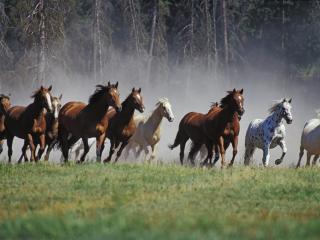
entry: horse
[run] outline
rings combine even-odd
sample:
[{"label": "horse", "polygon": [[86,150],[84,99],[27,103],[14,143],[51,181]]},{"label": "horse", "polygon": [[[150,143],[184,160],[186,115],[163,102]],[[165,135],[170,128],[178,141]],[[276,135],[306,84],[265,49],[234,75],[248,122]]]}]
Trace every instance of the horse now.
[{"label": "horse", "polygon": [[122,102],[123,110],[118,113],[112,108],[107,111],[106,117],[109,121],[110,126],[107,131],[106,137],[110,138],[110,145],[109,156],[103,161],[106,163],[111,161],[113,153],[114,153],[116,148],[121,144],[120,148],[117,152],[117,156],[115,162],[119,159],[123,150],[127,145],[129,140],[136,130],[136,126],[135,122],[133,118],[135,109],[142,113],[143,113],[145,109],[143,102],[143,99],[141,95],[141,87],[137,91],[134,87],[131,92],[127,98]]},{"label": "horse", "polygon": [[[31,153],[31,161],[37,161],[41,155],[44,150],[45,146],[45,142],[46,122],[45,117],[46,111],[52,112],[52,99],[50,91],[53,89],[51,85],[48,89],[42,86],[30,97],[34,98],[34,102],[25,107],[21,106],[15,106],[8,109],[7,114],[5,118],[5,123],[8,151],[9,163],[11,162],[12,152],[12,146],[14,137],[18,137],[25,140],[25,144],[23,146],[22,151],[24,154],[29,144]],[[40,143],[40,149],[39,153],[37,157],[35,156],[36,142]]]},{"label": "horse", "polygon": [[310,160],[312,155],[315,155],[313,159],[313,161],[312,165],[315,165],[317,160],[319,159],[320,151],[320,119],[318,118],[316,119],[312,119],[306,122],[303,129],[302,133],[301,138],[300,150],[298,164],[297,162],[296,168],[300,167],[301,160],[304,154],[304,150],[308,151],[307,152],[307,159],[306,166],[310,166]]},{"label": "horse", "polygon": [[[150,161],[155,158],[156,152],[156,146],[160,140],[161,130],[161,123],[163,118],[165,118],[170,122],[174,122],[174,117],[169,100],[166,98],[160,98],[156,105],[156,108],[149,117],[144,115],[135,116],[134,119],[137,128],[135,132],[132,137],[131,137],[127,146],[125,149],[125,158],[127,158],[132,149],[135,153],[135,157],[138,158],[143,149],[147,158],[149,152],[148,147],[150,145],[152,152],[151,156],[149,160]],[[137,146],[139,149],[137,152]]]},{"label": "horse", "polygon": [[291,105],[292,99],[287,99],[283,98],[285,99],[276,102],[269,110],[270,115],[265,119],[256,119],[252,121],[249,125],[246,133],[245,142],[245,151],[244,164],[249,165],[254,152],[257,147],[263,150],[263,156],[262,160],[264,167],[268,166],[270,157],[269,151],[279,145],[282,150],[282,156],[274,162],[277,165],[281,164],[287,151],[287,148],[285,142],[285,126],[282,121],[284,118],[288,125],[292,123],[293,119],[291,112]]},{"label": "horse", "polygon": [[[227,124],[223,137],[224,139],[224,147],[225,151],[227,150],[231,142],[233,149],[233,153],[232,158],[229,164],[230,167],[233,166],[234,161],[237,154],[238,138],[240,130],[240,124],[241,116],[236,112],[233,117],[231,122]],[[214,145],[215,157],[214,156],[213,166],[219,159],[219,152],[218,145]],[[205,145],[202,145],[201,149],[200,150],[200,159],[204,159],[204,158],[207,154]],[[209,111],[215,111],[215,107],[216,108],[220,107],[218,103],[213,104],[213,105]]]},{"label": "horse", "polygon": [[114,107],[115,111],[120,112],[122,108],[121,106],[118,88],[118,81],[115,85],[108,82],[107,86],[101,85],[97,85],[94,93],[90,96],[88,105],[82,102],[69,102],[65,104],[59,112],[58,121],[58,142],[64,158],[64,162],[68,162],[68,156],[70,147],[81,138],[84,145],[84,151],[78,163],[83,162],[89,150],[88,138],[95,137],[96,139],[96,145],[97,161],[101,162],[101,147],[104,142],[106,131],[108,127],[108,120],[106,117],[106,113],[109,107],[109,106]]},{"label": "horse", "polygon": [[206,114],[191,112],[185,115],[180,122],[179,129],[173,144],[168,146],[171,150],[180,145],[180,162],[183,166],[184,153],[185,145],[189,138],[191,139],[193,144],[188,156],[193,166],[194,162],[195,152],[196,154],[204,143],[207,149],[207,156],[204,162],[205,165],[209,161],[211,166],[213,151],[214,144],[218,144],[220,149],[221,159],[221,167],[224,167],[225,159],[224,141],[223,136],[228,123],[231,122],[235,112],[237,112],[241,115],[244,114],[243,101],[244,103],[243,93],[243,89],[239,90],[234,89],[228,92],[227,96],[221,99],[220,103],[221,107],[209,112]]},{"label": "horse", "polygon": [[8,95],[0,94],[0,154],[2,153],[3,149],[3,144],[5,137],[5,127],[4,123],[7,112],[11,105],[10,98],[10,94]]},{"label": "horse", "polygon": [[[51,102],[52,100],[52,107],[53,111],[51,112],[46,113],[45,117],[46,121],[46,136],[45,134],[46,140],[45,144],[47,148],[47,149],[45,157],[45,161],[48,161],[50,153],[54,146],[57,142],[58,128],[58,114],[61,108],[61,104],[62,94],[58,97],[52,97]],[[21,163],[22,159],[23,156],[24,158],[27,163],[28,159],[25,150],[21,155],[17,163]],[[38,152],[38,156],[40,155]],[[24,143],[27,144],[27,142]],[[35,144],[38,145],[38,143]]]}]

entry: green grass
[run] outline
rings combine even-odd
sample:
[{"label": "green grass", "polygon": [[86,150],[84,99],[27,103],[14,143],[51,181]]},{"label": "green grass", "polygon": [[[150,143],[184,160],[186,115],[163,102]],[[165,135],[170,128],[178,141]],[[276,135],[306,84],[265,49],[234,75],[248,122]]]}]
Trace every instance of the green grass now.
[{"label": "green grass", "polygon": [[112,165],[101,165],[93,164],[61,166],[40,163],[36,165],[28,164],[16,166],[0,165],[0,239],[63,239],[140,239],[144,238],[151,239],[169,238],[174,239],[250,239],[299,239],[303,238],[316,239],[320,236],[320,169],[284,169],[236,168],[223,170],[213,169],[195,169],[177,166],[130,165],[126,164]]}]

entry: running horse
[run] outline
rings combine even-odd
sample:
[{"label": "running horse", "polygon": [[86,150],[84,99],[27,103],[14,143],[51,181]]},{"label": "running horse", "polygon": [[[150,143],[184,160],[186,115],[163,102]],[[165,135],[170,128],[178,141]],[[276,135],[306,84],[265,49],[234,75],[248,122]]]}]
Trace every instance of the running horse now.
[{"label": "running horse", "polygon": [[[46,122],[46,139],[45,144],[47,148],[46,154],[45,157],[45,161],[48,161],[51,152],[53,148],[57,142],[58,130],[58,114],[61,108],[61,104],[62,94],[58,97],[52,97],[52,112],[47,113],[45,116]],[[26,146],[22,149],[25,149],[25,150],[21,155],[17,163],[21,163],[23,156],[26,163],[28,160],[28,158],[26,154],[26,150]],[[40,155],[38,152],[39,159],[40,161]],[[25,140],[25,144],[27,145],[27,143]],[[38,143],[35,144],[38,145]]]},{"label": "running horse", "polygon": [[241,116],[244,112],[243,104],[244,100],[243,95],[243,89],[239,90],[233,89],[233,91],[228,91],[228,95],[223,98],[220,102],[220,104],[225,107],[214,110],[216,111],[210,111],[206,114],[204,114],[193,112],[186,114],[180,122],[179,129],[174,142],[169,148],[172,149],[180,145],[180,162],[183,164],[185,146],[188,139],[192,139],[192,146],[188,157],[194,166],[194,162],[195,152],[196,154],[204,143],[207,149],[207,156],[204,162],[212,162],[213,150],[213,145],[218,144],[221,156],[221,167],[224,167],[225,161],[225,157],[224,140],[223,135],[225,134],[225,130],[227,126],[232,120],[236,112]]},{"label": "running horse", "polygon": [[[241,116],[236,112],[235,112],[231,122],[228,123],[224,132],[224,147],[225,151],[227,150],[231,143],[233,148],[233,152],[232,158],[229,164],[230,167],[233,166],[234,161],[238,151],[237,152],[238,142],[238,138],[240,130],[240,124]],[[214,156],[213,166],[219,159],[219,150],[218,145],[214,145],[215,157]],[[205,145],[202,145],[201,149],[200,150],[200,157],[201,159],[205,158],[207,154]],[[215,111],[220,108],[224,106],[221,105],[220,107],[218,103],[214,103],[209,111]],[[206,163],[201,163],[204,164]]]},{"label": "running horse", "polygon": [[82,102],[69,102],[65,104],[59,112],[58,123],[58,140],[65,162],[68,161],[68,156],[70,147],[81,138],[84,146],[84,151],[79,162],[83,162],[89,150],[88,138],[95,137],[96,139],[96,147],[97,161],[101,162],[101,155],[105,138],[105,136],[108,126],[108,120],[106,114],[109,106],[114,107],[117,112],[120,112],[122,108],[121,106],[118,88],[118,81],[115,85],[108,82],[107,86],[97,84],[95,92],[90,96],[88,105]]},{"label": "running horse", "polygon": [[134,111],[137,110],[141,113],[144,113],[145,107],[143,103],[143,99],[141,95],[141,88],[137,89],[137,91],[134,87],[128,97],[124,100],[122,104],[123,108],[122,111],[117,113],[114,109],[110,108],[106,115],[106,116],[109,121],[109,127],[107,131],[107,136],[110,140],[110,149],[108,158],[103,161],[106,162],[110,162],[113,154],[120,144],[120,149],[118,150],[117,155],[115,162],[119,159],[123,150],[127,145],[129,140],[134,133],[136,129],[136,124],[134,120]]},{"label": "running horse", "polygon": [[0,154],[2,153],[3,149],[3,144],[5,137],[6,139],[5,132],[5,127],[4,123],[6,114],[11,105],[10,100],[10,94],[8,95],[0,94]]},{"label": "running horse", "polygon": [[18,137],[25,140],[25,144],[23,146],[22,152],[25,152],[28,146],[30,146],[31,156],[31,161],[36,161],[40,158],[35,156],[35,151],[36,147],[35,143],[40,143],[40,149],[39,154],[43,153],[45,146],[45,141],[46,123],[45,116],[47,111],[52,112],[51,92],[52,86],[48,88],[42,86],[31,96],[34,98],[34,102],[25,107],[21,106],[15,106],[10,108],[7,112],[5,119],[5,123],[8,151],[9,163],[11,162],[12,152],[13,154],[12,147],[14,137]]}]

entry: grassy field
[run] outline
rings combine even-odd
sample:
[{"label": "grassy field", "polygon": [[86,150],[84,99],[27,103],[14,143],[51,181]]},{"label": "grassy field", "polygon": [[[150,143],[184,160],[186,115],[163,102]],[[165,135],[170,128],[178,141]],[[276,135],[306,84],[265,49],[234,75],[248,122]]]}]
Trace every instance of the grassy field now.
[{"label": "grassy field", "polygon": [[138,238],[157,239],[161,238],[180,239],[234,239],[268,239],[272,238],[283,239],[317,239],[320,235],[320,169],[282,169],[236,168],[223,170],[213,169],[195,169],[177,166],[130,165],[126,164],[112,165],[101,165],[93,164],[61,166],[41,163],[36,165],[27,164],[18,166],[0,165],[0,239],[41,239],[45,238],[54,239],[134,239]]}]

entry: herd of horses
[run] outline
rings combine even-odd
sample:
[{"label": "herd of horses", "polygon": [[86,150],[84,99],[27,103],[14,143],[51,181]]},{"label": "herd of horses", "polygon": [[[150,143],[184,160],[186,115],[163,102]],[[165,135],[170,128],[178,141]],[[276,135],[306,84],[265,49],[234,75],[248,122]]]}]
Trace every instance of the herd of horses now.
[{"label": "herd of horses", "polygon": [[[100,163],[107,137],[110,141],[110,148],[108,157],[102,161],[107,163],[112,161],[112,157],[116,152],[115,163],[121,156],[124,149],[124,158],[127,158],[132,150],[137,159],[143,150],[147,159],[150,147],[152,152],[148,161],[152,161],[156,156],[156,148],[160,140],[162,119],[165,118],[170,122],[174,121],[174,117],[169,100],[165,98],[159,99],[154,110],[150,116],[143,115],[145,108],[141,89],[133,88],[125,100],[121,102],[117,83],[112,85],[109,81],[106,85],[97,85],[94,93],[90,96],[88,104],[76,101],[69,102],[62,106],[61,102],[62,96],[56,97],[51,95],[52,86],[47,88],[42,86],[32,95],[33,102],[26,106],[11,106],[9,95],[0,94],[0,155],[3,150],[3,142],[7,140],[8,152],[8,161],[11,162],[13,150],[13,139],[17,137],[24,140],[24,142],[18,163],[30,161],[26,151],[30,149],[30,160],[35,162],[40,160],[46,148],[45,160],[49,159],[51,151],[56,147],[61,150],[64,162],[68,161],[72,148],[78,143],[77,156],[82,148],[83,152],[77,163],[84,162],[92,144],[91,139],[94,138],[96,143],[96,160]],[[189,112],[182,119],[179,124],[179,128],[174,141],[168,148],[180,147],[180,162],[184,165],[184,154],[186,143],[190,139],[192,143],[188,156],[191,165],[195,165],[195,159],[199,151],[202,159],[201,166],[213,166],[221,158],[221,168],[226,165],[225,154],[226,150],[231,144],[233,148],[232,158],[228,166],[233,166],[237,152],[241,117],[245,113],[243,89],[239,90],[234,89],[218,102],[213,104],[207,113]],[[274,162],[279,165],[283,160],[287,150],[285,142],[285,129],[284,120],[288,124],[292,124],[293,118],[291,112],[291,99],[284,98],[273,105],[269,110],[270,114],[266,119],[255,119],[249,124],[246,134],[244,164],[249,165],[256,147],[263,150],[262,162],[264,166],[269,166],[270,149],[280,145],[283,153],[281,157]],[[299,159],[297,167],[299,167],[305,149],[307,152],[307,165],[310,165],[310,156],[315,155],[313,163],[315,164],[320,155],[320,119],[312,119],[306,123],[302,135]],[[136,110],[142,114],[134,114]],[[36,152],[38,145],[40,149]],[[80,139],[82,143],[78,145]]]}]

